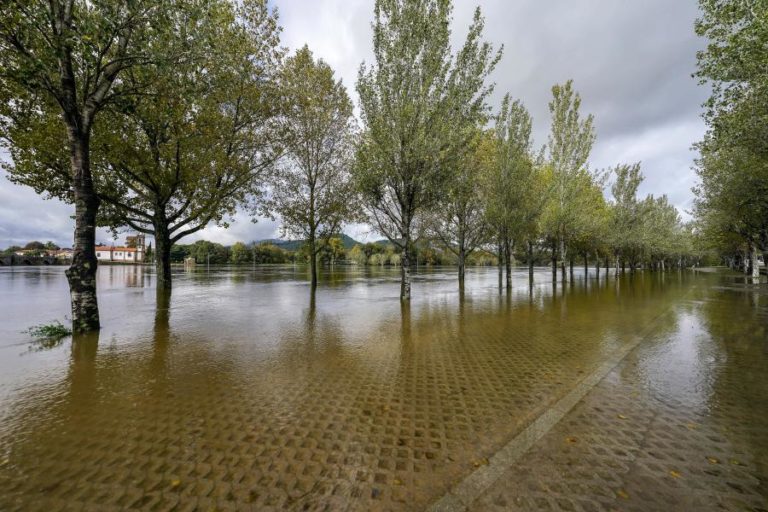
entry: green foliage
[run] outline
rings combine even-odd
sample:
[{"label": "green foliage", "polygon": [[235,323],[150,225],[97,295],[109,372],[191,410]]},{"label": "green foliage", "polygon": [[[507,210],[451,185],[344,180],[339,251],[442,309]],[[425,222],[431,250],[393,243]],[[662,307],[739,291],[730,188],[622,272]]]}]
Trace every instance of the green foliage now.
[{"label": "green foliage", "polygon": [[333,70],[322,60],[315,61],[309,47],[305,46],[286,60],[279,74],[280,100],[280,113],[278,124],[285,151],[282,161],[270,179],[271,194],[263,206],[264,214],[279,214],[284,235],[310,239],[318,238],[328,239],[338,233],[344,221],[354,216],[355,206],[348,173],[352,155],[353,106],[341,81],[335,79]]},{"label": "green foliage", "polygon": [[252,259],[251,255],[252,253],[246,245],[242,242],[237,242],[231,246],[230,251],[230,261],[234,264],[248,263]]},{"label": "green foliage", "polygon": [[538,238],[538,220],[546,199],[542,177],[541,166],[537,164],[532,148],[532,118],[520,100],[513,100],[508,93],[502,101],[501,109],[496,118],[495,133],[495,145],[491,163],[484,176],[484,197],[486,202],[485,219],[492,227],[497,244],[505,251],[505,259],[510,260],[516,242],[535,242]]},{"label": "green foliage", "polygon": [[274,264],[287,263],[293,260],[291,253],[271,243],[262,243],[260,244],[256,244],[252,247],[254,254],[255,262],[265,264]]},{"label": "green foliage", "polygon": [[[447,174],[474,135],[476,126],[486,114],[485,100],[492,89],[483,83],[500,58],[500,53],[494,53],[490,44],[482,41],[483,19],[477,9],[463,47],[454,56],[450,46],[450,26],[452,6],[450,0],[429,0],[421,2],[398,0],[377,0],[374,11],[373,36],[375,64],[371,67],[361,66],[357,84],[362,118],[365,128],[357,153],[354,175],[372,224],[407,256],[414,221],[437,202],[443,192]],[[404,289],[404,296],[409,296],[409,288]],[[408,276],[403,273],[404,284]]]},{"label": "green foliage", "polygon": [[709,129],[704,139],[697,146],[700,152],[696,167],[700,182],[694,190],[697,196],[694,210],[700,235],[706,239],[705,246],[716,249],[728,259],[746,253],[753,259],[757,250],[768,252],[768,24],[768,3],[763,0],[699,0],[701,15],[696,24],[696,33],[707,40],[707,48],[698,53],[697,78],[711,87],[712,94],[706,103],[704,117]]},{"label": "green foliage", "polygon": [[578,93],[574,92],[570,79],[566,84],[552,86],[553,98],[549,105],[552,121],[547,151],[546,179],[548,195],[541,221],[543,230],[554,243],[560,245],[560,256],[565,261],[568,244],[577,237],[584,224],[584,216],[590,214],[589,209],[584,207],[583,199],[589,195],[598,177],[589,171],[587,163],[595,138],[592,115],[582,121],[580,113],[581,99]]},{"label": "green foliage", "polygon": [[466,258],[481,245],[487,241],[489,232],[485,211],[484,180],[493,164],[494,141],[490,133],[478,130],[465,151],[452,165],[443,185],[445,190],[443,196],[434,209],[425,216],[427,231],[431,238],[439,241],[444,248],[457,256],[460,264],[460,272]]},{"label": "green foliage", "polygon": [[261,185],[279,150],[273,143],[272,119],[276,113],[274,106],[276,71],[281,53],[276,15],[270,12],[265,1],[250,0],[236,9],[226,1],[211,2],[205,11],[190,14],[189,44],[185,60],[172,66],[159,66],[132,74],[130,79],[150,83],[143,94],[122,101],[108,112],[97,134],[94,160],[99,192],[104,204],[102,223],[114,227],[127,226],[158,238],[158,256],[161,249],[213,223],[225,226],[239,205],[259,198]]},{"label": "green foliage", "polygon": [[58,321],[55,321],[49,324],[43,324],[31,327],[25,333],[36,339],[36,341],[45,343],[48,342],[57,342],[63,338],[72,334],[72,330]]}]

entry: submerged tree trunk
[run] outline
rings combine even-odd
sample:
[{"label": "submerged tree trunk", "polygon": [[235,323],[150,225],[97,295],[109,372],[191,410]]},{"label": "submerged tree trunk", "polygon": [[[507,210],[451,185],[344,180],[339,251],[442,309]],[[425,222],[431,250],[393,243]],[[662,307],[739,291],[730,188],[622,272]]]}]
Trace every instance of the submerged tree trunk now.
[{"label": "submerged tree trunk", "polygon": [[551,252],[552,279],[553,283],[556,283],[557,279],[557,250],[556,245],[553,241]]},{"label": "submerged tree trunk", "polygon": [[402,301],[410,301],[411,295],[411,286],[410,263],[410,237],[406,235],[402,252],[401,261],[401,292],[400,296]]},{"label": "submerged tree trunk", "polygon": [[572,255],[569,260],[569,272],[571,281],[573,282],[574,278],[574,259]]},{"label": "submerged tree trunk", "polygon": [[72,263],[66,272],[70,289],[73,333],[83,333],[100,329],[100,324],[96,285],[97,260],[95,250],[96,218],[100,201],[95,192],[90,169],[88,136],[76,133],[74,128],[70,128],[69,132],[71,172],[72,176],[72,190],[75,206],[75,227]]},{"label": "submerged tree trunk", "polygon": [[566,271],[566,248],[564,240],[561,239],[560,242],[560,254],[559,254],[561,262],[561,280],[564,284],[567,282]]},{"label": "submerged tree trunk", "polygon": [[589,274],[589,254],[585,252],[584,255],[584,277],[586,278]]},{"label": "submerged tree trunk", "polygon": [[497,247],[497,252],[498,256],[497,261],[498,265],[498,286],[500,291],[503,285],[503,251],[501,239],[498,240]]},{"label": "submerged tree trunk", "polygon": [[758,254],[757,250],[753,247],[751,251],[750,258],[751,276],[754,278],[759,278],[760,274],[759,267]]},{"label": "submerged tree trunk", "polygon": [[309,241],[308,239],[309,246],[310,268],[310,278],[311,290],[315,290],[317,287],[317,253],[315,235],[313,231],[309,235]]},{"label": "submerged tree trunk", "polygon": [[506,269],[506,288],[511,290],[512,284],[511,270],[512,264],[512,257],[511,242],[509,239],[505,239],[504,244],[505,263]]},{"label": "submerged tree trunk", "polygon": [[466,251],[462,244],[459,248],[458,261],[458,277],[460,286],[462,289],[464,284],[465,278],[465,267]]},{"label": "submerged tree trunk", "polygon": [[528,241],[528,265],[529,277],[529,281],[533,281],[534,268],[533,253],[533,245],[532,241]]},{"label": "submerged tree trunk", "polygon": [[596,277],[599,278],[600,276],[600,259],[599,254],[596,253],[595,265]]},{"label": "submerged tree trunk", "polygon": [[172,282],[170,258],[171,242],[168,224],[163,207],[157,205],[153,223],[153,227],[155,235],[155,262],[157,286],[157,290],[170,290],[172,286]]}]

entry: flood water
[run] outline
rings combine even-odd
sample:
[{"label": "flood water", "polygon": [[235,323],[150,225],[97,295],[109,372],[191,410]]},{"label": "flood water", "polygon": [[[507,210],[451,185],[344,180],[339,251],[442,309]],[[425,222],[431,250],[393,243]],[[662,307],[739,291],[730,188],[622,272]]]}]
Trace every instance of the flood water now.
[{"label": "flood water", "polygon": [[[639,340],[650,348],[640,360],[641,375],[662,393],[707,417],[723,403],[744,413],[734,423],[768,418],[768,294],[738,276],[690,271],[617,277],[577,273],[573,284],[552,286],[550,271],[539,269],[530,288],[526,269],[515,274],[512,293],[499,292],[496,269],[469,269],[464,294],[460,294],[453,269],[421,270],[415,274],[412,305],[400,305],[398,270],[341,268],[323,273],[315,299],[311,299],[305,267],[203,268],[176,274],[172,296],[156,296],[152,269],[133,266],[101,266],[98,275],[103,330],[98,334],[49,346],[33,344],[24,329],[68,316],[69,302],[63,267],[0,267],[0,510],[119,509],[371,510],[417,510],[426,507],[471,472],[614,352]],[[749,444],[757,470],[768,476],[767,440],[734,439]]]}]

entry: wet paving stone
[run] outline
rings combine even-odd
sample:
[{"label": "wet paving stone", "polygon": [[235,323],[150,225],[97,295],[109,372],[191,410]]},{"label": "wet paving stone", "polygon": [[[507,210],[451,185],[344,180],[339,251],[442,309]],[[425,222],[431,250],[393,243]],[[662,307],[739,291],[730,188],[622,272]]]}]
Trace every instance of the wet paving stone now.
[{"label": "wet paving stone", "polygon": [[678,304],[677,328],[669,334],[659,335],[640,345],[514,466],[510,468],[468,508],[475,511],[496,510],[616,510],[629,511],[668,510],[706,510],[768,511],[768,388],[764,374],[768,364],[768,339],[763,326],[768,314],[748,292],[735,290],[729,294]]}]

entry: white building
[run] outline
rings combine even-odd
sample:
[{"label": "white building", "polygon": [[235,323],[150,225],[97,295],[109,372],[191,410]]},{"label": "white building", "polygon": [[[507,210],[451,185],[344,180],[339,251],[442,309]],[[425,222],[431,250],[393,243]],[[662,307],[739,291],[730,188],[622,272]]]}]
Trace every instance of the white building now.
[{"label": "white building", "polygon": [[146,250],[145,247],[144,234],[127,237],[127,241],[126,246],[98,246],[95,248],[97,260],[101,262],[139,263],[144,262]]}]

